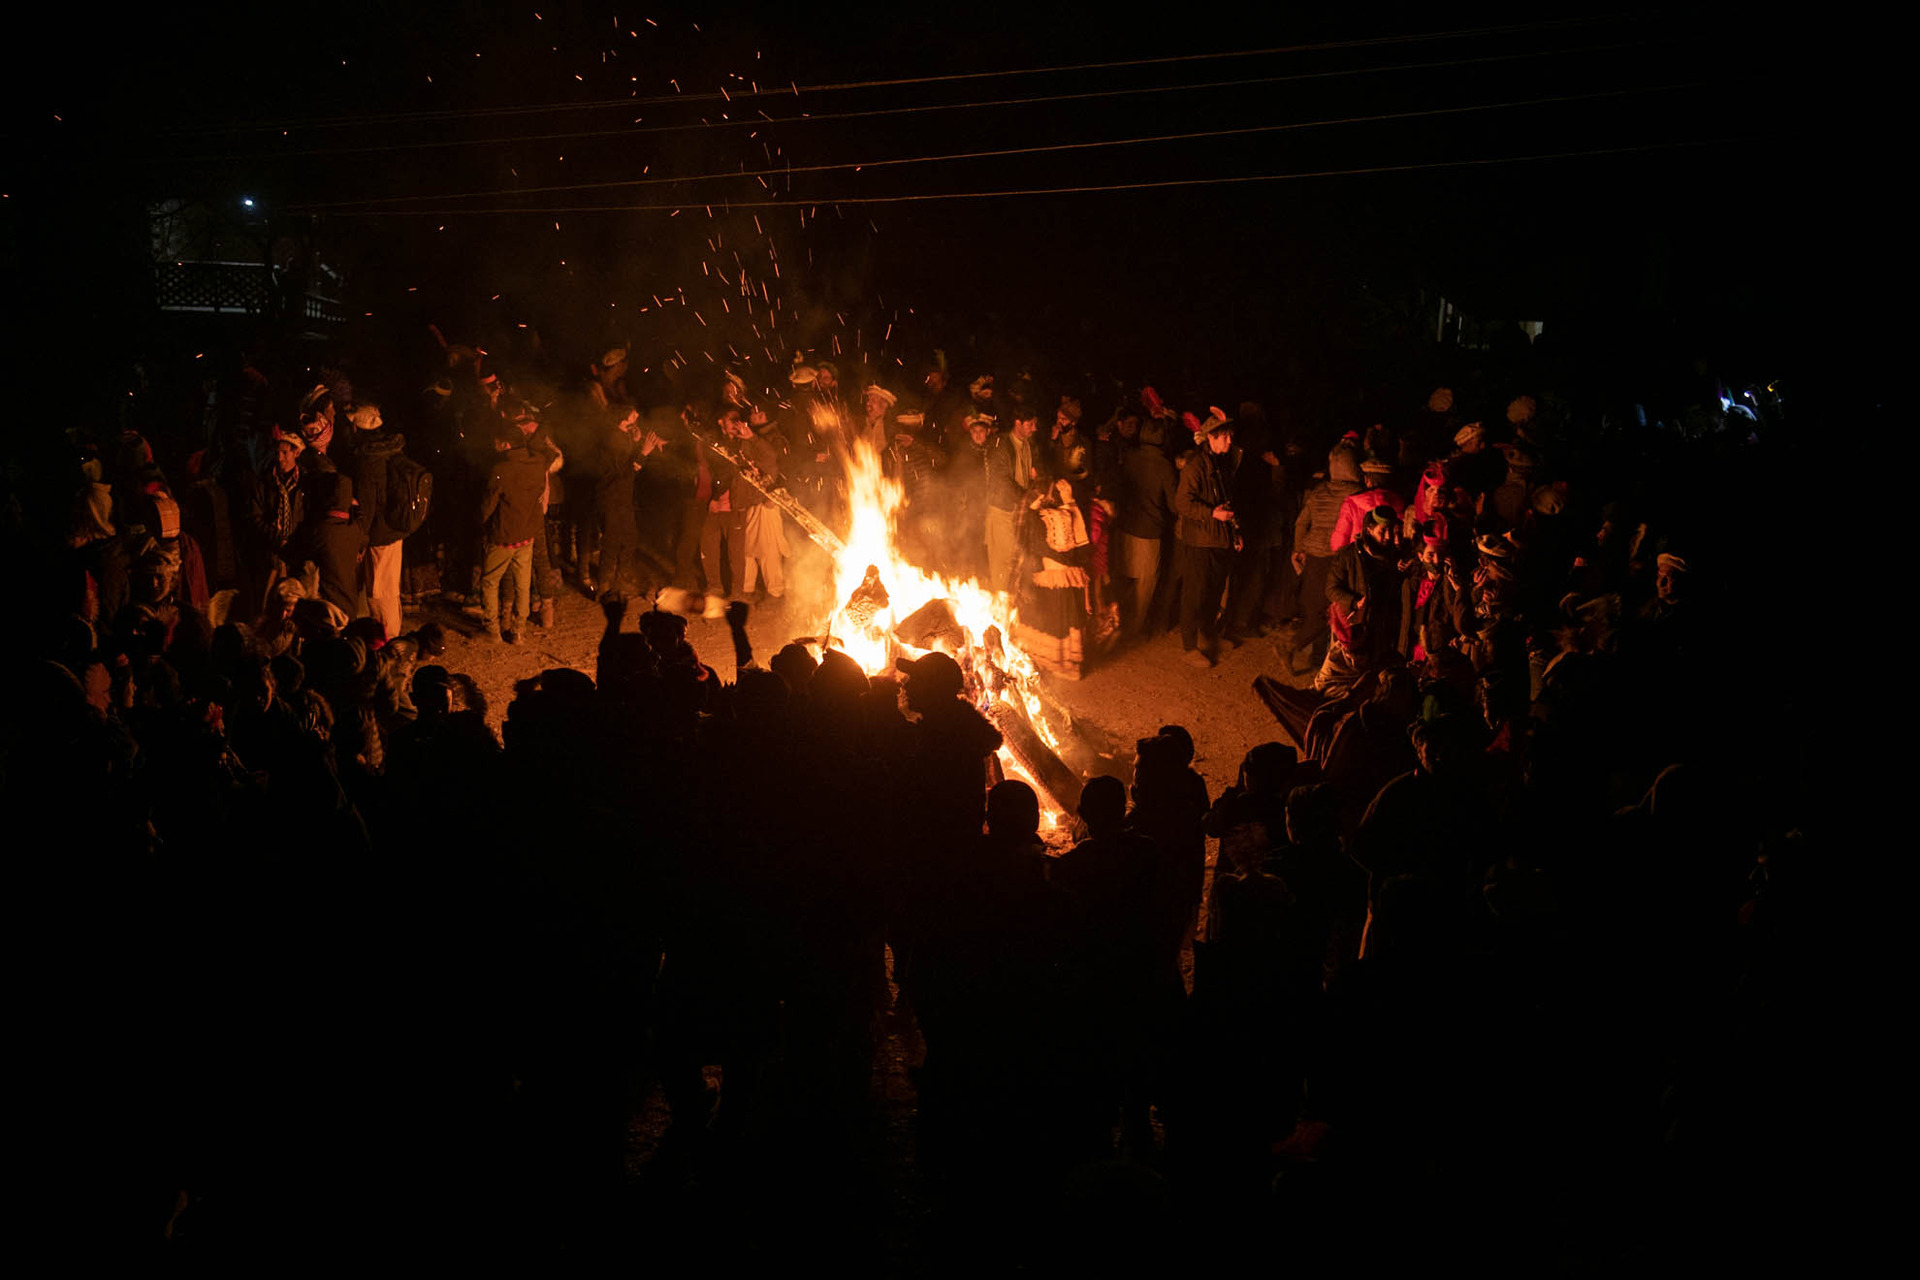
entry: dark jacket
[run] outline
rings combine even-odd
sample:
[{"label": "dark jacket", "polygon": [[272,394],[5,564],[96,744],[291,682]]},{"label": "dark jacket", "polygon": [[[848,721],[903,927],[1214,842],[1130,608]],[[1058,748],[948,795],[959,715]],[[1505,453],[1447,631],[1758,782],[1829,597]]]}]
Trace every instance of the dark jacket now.
[{"label": "dark jacket", "polygon": [[1174,529],[1179,473],[1158,445],[1136,445],[1124,449],[1118,467],[1120,490],[1118,494],[1116,524],[1119,532],[1141,539],[1158,542]]},{"label": "dark jacket", "polygon": [[1138,1002],[1180,988],[1179,956],[1187,919],[1182,900],[1183,884],[1154,841],[1131,831],[1084,840],[1054,863],[1050,878],[1073,898],[1073,950],[1092,997],[1111,1006],[1100,1011],[1108,1017],[1128,1012],[1140,1017]]},{"label": "dark jacket", "polygon": [[968,443],[964,422],[971,408],[970,398],[965,387],[950,384],[944,390],[931,398],[925,407],[923,429],[928,435],[930,444],[949,452],[956,452]]},{"label": "dark jacket", "polygon": [[958,520],[962,527],[976,527],[983,518],[988,490],[988,482],[995,442],[990,438],[985,445],[977,446],[972,443],[971,438],[963,435],[945,473],[947,489],[955,505]]},{"label": "dark jacket", "polygon": [[915,798],[907,821],[922,849],[946,850],[956,841],[969,842],[978,837],[990,759],[1002,744],[1002,733],[972,706],[957,698],[924,712],[895,767],[905,795]]},{"label": "dark jacket", "polygon": [[907,507],[925,509],[932,500],[940,474],[947,462],[946,454],[930,442],[923,433],[904,445],[896,443],[885,453],[888,471],[900,482]]},{"label": "dark jacket", "polygon": [[369,432],[357,432],[353,438],[353,448],[347,472],[353,478],[355,505],[354,523],[366,533],[372,546],[384,546],[398,541],[404,536],[387,526],[385,518],[389,472],[391,461],[404,453],[405,442],[402,434],[382,429]]},{"label": "dark jacket", "polygon": [[298,472],[286,475],[273,471],[250,471],[245,474],[243,483],[244,541],[260,553],[258,559],[265,560],[281,551],[304,521],[307,491]]},{"label": "dark jacket", "polygon": [[530,541],[541,532],[543,525],[541,501],[545,488],[547,459],[522,444],[498,453],[489,472],[480,510],[480,517],[488,545],[509,546]]},{"label": "dark jacket", "polygon": [[1401,588],[1401,617],[1398,650],[1412,659],[1416,645],[1423,645],[1429,656],[1448,646],[1455,637],[1472,634],[1475,630],[1468,593],[1455,587],[1443,569],[1424,603],[1419,603],[1419,591],[1424,579],[1417,571],[1404,577]]},{"label": "dark jacket", "polygon": [[[1237,524],[1248,548],[1263,549],[1287,545],[1290,522],[1287,517],[1290,506],[1285,488],[1286,469],[1284,464],[1270,465],[1265,459],[1266,447],[1256,451],[1244,443],[1240,448],[1244,460],[1236,470],[1233,502]],[[1258,435],[1271,435],[1263,430]]]},{"label": "dark jacket", "polygon": [[1231,549],[1232,531],[1228,523],[1213,518],[1214,509],[1231,501],[1234,490],[1234,478],[1240,459],[1238,448],[1220,455],[1203,448],[1194,454],[1181,472],[1174,508],[1179,519],[1177,534],[1181,543],[1200,548]]},{"label": "dark jacket", "polygon": [[1016,510],[1023,506],[1046,481],[1042,473],[1044,446],[1037,434],[1027,441],[1031,470],[1026,488],[1021,486],[1015,476],[1016,462],[1015,446],[1010,435],[1002,434],[989,441],[987,465],[987,505],[1002,510]]},{"label": "dark jacket", "polygon": [[1377,658],[1392,650],[1401,638],[1402,576],[1394,550],[1377,555],[1378,544],[1363,536],[1335,553],[1327,581],[1327,598],[1349,616],[1356,602],[1364,597],[1366,606],[1354,629],[1350,652]]},{"label": "dark jacket", "polygon": [[[780,481],[780,457],[776,443],[761,434],[747,440],[728,440],[728,445],[747,461],[759,474],[760,484],[767,487],[777,487]],[[761,488],[736,478],[728,487],[732,509],[739,512],[764,503],[768,500]]]},{"label": "dark jacket", "polygon": [[360,562],[368,545],[366,531],[352,519],[353,483],[345,473],[333,474],[327,504],[310,512],[310,519],[296,539],[294,561],[313,561],[319,572],[320,597],[341,608],[351,620],[367,614],[367,604],[360,577]]}]

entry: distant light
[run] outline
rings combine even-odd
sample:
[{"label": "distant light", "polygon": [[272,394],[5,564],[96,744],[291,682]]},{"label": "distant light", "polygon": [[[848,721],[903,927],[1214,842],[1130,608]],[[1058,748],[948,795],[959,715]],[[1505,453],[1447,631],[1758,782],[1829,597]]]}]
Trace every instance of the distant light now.
[{"label": "distant light", "polygon": [[252,208],[256,205],[254,199],[250,197],[244,197],[241,202],[245,208]]}]

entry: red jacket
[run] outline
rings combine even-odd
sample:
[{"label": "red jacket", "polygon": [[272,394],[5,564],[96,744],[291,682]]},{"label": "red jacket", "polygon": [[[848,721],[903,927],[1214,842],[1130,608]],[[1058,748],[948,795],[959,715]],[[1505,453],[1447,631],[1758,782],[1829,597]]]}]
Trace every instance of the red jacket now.
[{"label": "red jacket", "polygon": [[1403,516],[1406,504],[1398,495],[1387,489],[1379,488],[1360,492],[1347,497],[1340,508],[1330,540],[1332,550],[1337,551],[1358,537],[1364,527],[1368,515],[1374,508],[1383,504],[1389,505],[1397,517]]}]

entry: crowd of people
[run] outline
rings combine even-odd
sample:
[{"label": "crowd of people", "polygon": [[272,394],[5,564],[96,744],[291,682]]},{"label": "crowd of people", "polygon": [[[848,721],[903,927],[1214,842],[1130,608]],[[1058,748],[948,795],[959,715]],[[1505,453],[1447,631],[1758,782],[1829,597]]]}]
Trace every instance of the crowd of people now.
[{"label": "crowd of people", "polygon": [[[15,812],[65,836],[72,865],[45,872],[73,1000],[93,1026],[50,1049],[48,1074],[135,1131],[120,1158],[84,1161],[107,1231],[246,1251],[313,1234],[432,1230],[564,1250],[655,1210],[627,1203],[630,1118],[657,1086],[672,1119],[649,1176],[678,1178],[689,1250],[775,1247],[714,1237],[764,1205],[794,1241],[847,1249],[874,1143],[876,1056],[887,1037],[913,1045],[917,1160],[953,1214],[933,1226],[964,1257],[1025,1258],[1029,1238],[1147,1258],[1283,1221],[1291,1256],[1338,1258],[1370,1224],[1394,1224],[1365,1248],[1398,1260],[1465,1249],[1553,1261],[1650,1256],[1677,1222],[1660,1197],[1702,1175],[1759,1187],[1785,1149],[1752,1129],[1779,1110],[1773,1069],[1810,997],[1805,932],[1820,881],[1790,785],[1757,804],[1743,787],[1793,777],[1794,748],[1745,738],[1763,718],[1723,628],[1734,570],[1694,491],[1625,483],[1605,453],[1647,449],[1513,386],[1468,404],[1446,387],[1381,422],[1278,424],[1257,403],[1179,411],[1151,386],[1041,390],[1027,375],[957,382],[940,356],[907,388],[867,379],[851,404],[831,360],[799,362],[772,388],[734,372],[666,395],[609,348],[575,380],[513,377],[456,344],[394,425],[337,367],[281,386],[251,363],[187,420],[76,428],[13,513],[44,609],[14,636],[25,698],[8,723],[3,782]],[[869,448],[902,489],[901,544],[925,564],[1011,593],[1025,646],[1058,675],[1176,627],[1190,665],[1266,634],[1277,729],[1216,796],[1193,766],[1209,731],[1166,724],[1079,793],[1071,850],[1045,847],[1036,792],[1000,771],[1001,735],[970,700],[965,656],[933,651],[872,675],[832,647],[755,648],[758,615],[825,578],[794,506],[829,528],[846,520],[847,466]],[[563,603],[605,615],[595,670],[552,669],[519,683],[500,718],[415,602],[451,596],[476,640],[516,642]],[[1714,434],[1657,445],[1697,476],[1765,445],[1767,413],[1726,409]],[[728,621],[733,653],[696,653],[691,613]]]}]

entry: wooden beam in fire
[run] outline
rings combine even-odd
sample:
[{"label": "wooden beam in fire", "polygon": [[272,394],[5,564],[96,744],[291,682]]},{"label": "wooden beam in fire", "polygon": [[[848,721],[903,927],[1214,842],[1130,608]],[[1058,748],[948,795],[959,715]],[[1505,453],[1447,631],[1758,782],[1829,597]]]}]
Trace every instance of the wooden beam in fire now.
[{"label": "wooden beam in fire", "polygon": [[698,431],[689,431],[695,441],[736,468],[742,480],[766,497],[769,502],[789,518],[813,541],[835,557],[845,554],[846,547],[842,539],[821,521],[781,484],[771,482],[742,454]]},{"label": "wooden beam in fire", "polygon": [[[953,649],[969,679],[968,698],[985,706],[989,719],[1001,733],[1007,750],[1042,790],[1053,808],[1069,813],[1075,811],[1082,785],[1080,773],[1047,745],[1031,723],[1020,683],[1005,670],[1004,640],[997,626],[988,626],[977,644],[967,645],[965,633],[953,615],[950,601],[934,599],[895,627],[895,639],[919,651],[943,646]],[[1063,713],[1053,723],[1069,727],[1072,720]],[[1043,705],[1051,713],[1054,704],[1042,694]],[[1069,729],[1067,739],[1074,740]]]},{"label": "wooden beam in fire", "polygon": [[1042,792],[1042,802],[1050,801],[1054,808],[1071,814],[1076,811],[1082,785],[1080,778],[1042,741],[1028,720],[1024,710],[1010,701],[996,697],[988,706],[986,713],[990,721],[1001,733],[1006,749],[1034,780]]}]

